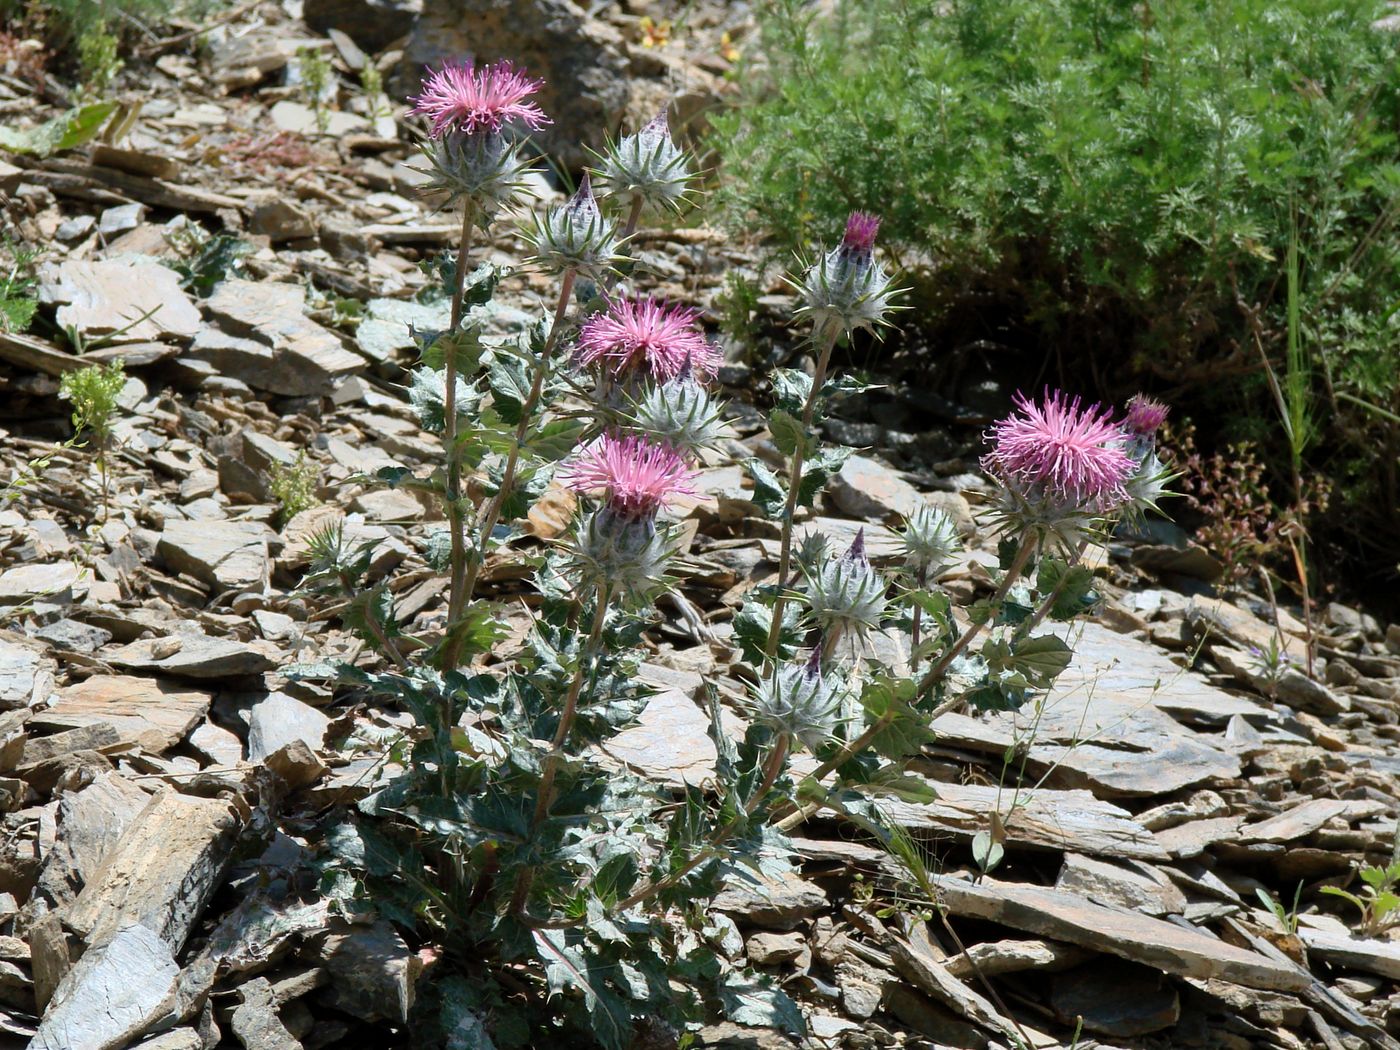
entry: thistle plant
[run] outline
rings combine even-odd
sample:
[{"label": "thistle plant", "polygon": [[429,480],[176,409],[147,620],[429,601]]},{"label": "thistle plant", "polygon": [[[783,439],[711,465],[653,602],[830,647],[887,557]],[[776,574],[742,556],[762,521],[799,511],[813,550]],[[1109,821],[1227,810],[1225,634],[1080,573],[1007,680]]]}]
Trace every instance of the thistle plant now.
[{"label": "thistle plant", "polygon": [[[429,478],[386,467],[377,480],[427,493],[442,504],[446,530],[428,539],[425,557],[449,571],[446,619],[414,636],[401,622],[390,580],[374,575],[374,549],[335,527],[314,538],[306,595],[332,609],[383,659],[339,669],[343,684],[397,702],[416,722],[400,773],[360,803],[358,818],[324,829],[323,886],[355,908],[371,905],[435,946],[442,961],[420,999],[430,1031],[484,1033],[497,1045],[595,1045],[624,1050],[640,1020],[669,1022],[678,1034],[714,1013],[766,1018],[800,1035],[801,1014],[781,989],[730,961],[717,946],[702,905],[740,872],[781,876],[793,862],[784,827],[828,803],[848,814],[853,793],[912,789],[902,769],[932,737],[931,720],[953,707],[1015,708],[1049,686],[1071,655],[1058,635],[1034,633],[1042,619],[1068,619],[1093,603],[1093,581],[1066,540],[1105,532],[1130,504],[1148,460],[1113,413],[1054,394],[1018,405],[990,434],[989,473],[1037,514],[1001,513],[1004,560],[993,594],[970,607],[962,629],[937,581],[958,550],[953,523],[931,509],[911,515],[894,572],[873,563],[863,530],[844,550],[816,529],[795,540],[797,520],[850,452],[821,443],[820,417],[833,393],[859,386],[827,375],[834,344],[885,325],[896,293],[873,245],[879,220],[858,213],[842,241],[797,279],[816,358],[815,374],[775,370],[769,429],[787,459],[785,478],[752,461],[753,498],[781,528],[777,585],[757,589],[733,620],[742,695],[727,697],[748,723],[736,743],[711,696],[714,776],[674,792],[618,769],[605,745],[642,713],[651,696],[639,672],[658,596],[676,585],[681,529],[673,519],[698,488],[698,455],[718,442],[726,409],[711,387],[720,361],[691,308],[610,288],[638,204],[666,205],[672,183],[647,184],[623,162],[664,163],[672,174],[692,168],[655,143],[656,127],[614,147],[615,167],[532,221],[531,266],[557,279],[557,299],[519,338],[489,335],[482,318],[504,271],[466,265],[475,232],[488,235],[515,195],[527,146],[515,136],[548,123],[530,97],[541,85],[507,63],[448,66],[428,76],[413,108],[431,122],[424,148],[437,177],[463,207],[461,247],[437,268],[453,282],[451,327],[427,337],[408,391],[424,429],[443,436],[443,466]],[[545,544],[520,527],[552,482],[570,490],[578,502],[570,527]],[[500,600],[483,586],[488,561],[506,546],[528,572],[527,594]],[[910,662],[886,660],[868,644],[874,631],[909,637]],[[798,749],[814,754],[818,769],[799,785],[789,762]],[[576,306],[579,278],[601,283],[602,299]],[[529,610],[525,631],[507,629],[507,608]],[[1051,508],[1074,520],[1073,531],[1050,521]]]}]

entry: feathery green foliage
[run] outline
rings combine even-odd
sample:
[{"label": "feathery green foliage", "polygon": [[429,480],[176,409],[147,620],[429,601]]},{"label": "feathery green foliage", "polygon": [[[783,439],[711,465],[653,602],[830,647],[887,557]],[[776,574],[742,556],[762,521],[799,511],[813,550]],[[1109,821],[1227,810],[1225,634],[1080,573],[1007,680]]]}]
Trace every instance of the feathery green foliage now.
[{"label": "feathery green foliage", "polygon": [[[1386,7],[1375,0],[1190,0],[1132,5],[1063,0],[838,0],[825,16],[798,0],[771,0],[760,8],[761,59],[746,78],[750,102],[717,119],[731,218],[766,232],[779,255],[835,232],[851,208],[878,206],[885,219],[882,233],[917,279],[918,321],[953,345],[985,337],[1043,354],[1110,387],[1144,382],[1195,392],[1240,439],[1276,436],[1281,490],[1295,440],[1313,468],[1331,471],[1356,502],[1395,517],[1397,471],[1370,469],[1377,447],[1395,449],[1400,315],[1400,177],[1395,130],[1400,124],[1400,92],[1394,35],[1371,28]],[[1277,431],[1259,350],[1286,376],[1288,436]],[[1288,276],[1290,244],[1296,241],[1296,272]]]}]

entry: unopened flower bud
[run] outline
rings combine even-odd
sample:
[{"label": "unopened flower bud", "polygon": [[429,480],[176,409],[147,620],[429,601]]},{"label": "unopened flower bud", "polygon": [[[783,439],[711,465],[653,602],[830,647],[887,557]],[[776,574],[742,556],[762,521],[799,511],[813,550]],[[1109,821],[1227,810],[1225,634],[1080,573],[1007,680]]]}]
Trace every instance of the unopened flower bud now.
[{"label": "unopened flower bud", "polygon": [[952,564],[962,546],[956,525],[947,513],[922,503],[907,519],[903,539],[906,565],[920,581],[931,581]]},{"label": "unopened flower bud", "polygon": [[656,211],[666,208],[678,211],[694,175],[687,162],[686,153],[672,141],[664,109],[660,114],[637,133],[624,137],[607,150],[597,171],[598,181],[603,193],[620,198],[639,198],[647,208]]},{"label": "unopened flower bud", "polygon": [[831,739],[840,721],[840,712],[846,693],[845,685],[838,677],[821,674],[819,651],[814,651],[812,659],[803,665],[790,665],[780,668],[775,675],[767,676],[751,690],[746,712],[751,720],[779,734],[785,734],[815,752]]},{"label": "unopened flower bud", "polygon": [[864,532],[861,528],[849,550],[839,558],[831,559],[816,572],[808,574],[808,597],[812,618],[823,631],[831,635],[850,630],[858,635],[878,626],[885,613],[887,604],[887,583],[873,568],[866,557],[864,549]]},{"label": "unopened flower bud", "polygon": [[879,225],[879,218],[858,212],[851,214],[841,246],[827,253],[807,270],[799,287],[803,300],[798,313],[810,317],[818,333],[844,332],[848,334],[859,329],[873,329],[885,323],[895,294],[890,276],[873,257],[873,244]]},{"label": "unopened flower bud", "polygon": [[534,249],[533,261],[545,269],[557,272],[575,270],[585,278],[599,280],[613,265],[618,254],[617,224],[602,215],[591,188],[589,177],[585,174],[579,189],[566,203],[550,208],[542,219],[536,218],[534,231],[526,236]]}]

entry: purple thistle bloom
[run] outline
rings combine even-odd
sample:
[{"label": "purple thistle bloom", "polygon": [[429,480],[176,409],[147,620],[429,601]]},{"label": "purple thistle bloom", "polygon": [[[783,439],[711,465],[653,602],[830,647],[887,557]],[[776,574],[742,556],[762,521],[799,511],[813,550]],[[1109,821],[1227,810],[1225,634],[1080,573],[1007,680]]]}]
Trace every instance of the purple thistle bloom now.
[{"label": "purple thistle bloom", "polygon": [[1107,510],[1129,498],[1125,486],[1137,466],[1125,448],[1129,437],[1121,425],[1111,418],[1111,411],[1097,404],[1082,407],[1080,398],[1067,399],[1063,392],[1048,390],[1040,404],[1019,393],[1015,399],[1017,411],[995,424],[990,435],[994,448],[983,460],[984,468],[1005,482],[1041,489],[1053,497],[1077,507]]},{"label": "purple thistle bloom", "polygon": [[463,61],[449,61],[423,79],[421,94],[410,99],[413,104],[411,112],[427,116],[431,121],[433,138],[440,138],[452,130],[472,134],[482,131],[500,132],[507,123],[514,121],[536,131],[552,122],[529,97],[543,85],[543,81],[529,77],[507,60],[479,66]]},{"label": "purple thistle bloom", "polygon": [[587,319],[580,328],[577,358],[582,366],[604,361],[616,376],[643,369],[661,383],[689,372],[707,379],[714,376],[720,364],[720,355],[704,336],[697,325],[698,311],[652,299],[624,299],[612,301],[606,310]]},{"label": "purple thistle bloom", "polygon": [[652,442],[641,436],[622,436],[606,433],[583,449],[565,469],[560,480],[577,492],[601,492],[609,509],[620,518],[635,520],[652,518],[664,503],[677,495],[694,495],[693,482],[697,474],[687,467],[680,453],[668,444]]},{"label": "purple thistle bloom", "polygon": [[869,259],[872,255],[874,245],[882,219],[873,214],[857,211],[849,215],[841,246],[842,251],[849,256]]},{"label": "purple thistle bloom", "polygon": [[1128,399],[1124,424],[1129,431],[1142,437],[1151,437],[1163,426],[1170,410],[1163,403],[1139,394]]}]

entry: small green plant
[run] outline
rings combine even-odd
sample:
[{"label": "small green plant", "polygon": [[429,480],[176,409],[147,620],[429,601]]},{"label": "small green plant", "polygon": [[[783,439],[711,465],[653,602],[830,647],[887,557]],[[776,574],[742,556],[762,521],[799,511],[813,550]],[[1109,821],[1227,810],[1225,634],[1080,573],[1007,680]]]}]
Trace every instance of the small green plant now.
[{"label": "small green plant", "polygon": [[72,403],[72,422],[77,435],[88,434],[101,475],[103,511],[103,521],[109,515],[110,485],[108,466],[108,452],[118,408],[118,398],[127,381],[122,363],[119,359],[107,365],[91,365],[66,374],[60,380],[60,397]]},{"label": "small green plant", "polygon": [[324,134],[328,127],[329,115],[326,109],[327,96],[333,89],[332,77],[333,73],[330,61],[316,48],[304,47],[297,50],[297,56],[301,81],[310,105],[313,109],[318,130]]},{"label": "small green plant", "polygon": [[360,85],[367,101],[367,114],[371,122],[375,122],[381,117],[389,114],[383,90],[383,83],[381,71],[371,62],[367,62],[360,71]]},{"label": "small green plant", "polygon": [[1284,932],[1291,935],[1296,935],[1298,929],[1299,907],[1303,884],[1300,880],[1295,890],[1291,907],[1285,908],[1282,903],[1271,896],[1265,888],[1261,887],[1256,888],[1256,895],[1266,909],[1274,915]]},{"label": "small green plant", "polygon": [[1400,879],[1400,860],[1392,859],[1391,863],[1383,867],[1373,866],[1363,867],[1356,873],[1365,885],[1358,894],[1341,887],[1329,886],[1322,887],[1322,893],[1341,898],[1354,905],[1360,914],[1361,932],[1366,936],[1374,936],[1400,919],[1400,895],[1395,892]]},{"label": "small green plant", "polygon": [[11,258],[11,264],[8,272],[0,281],[0,331],[24,332],[32,321],[37,307],[36,286],[31,264],[38,253],[7,238],[4,243],[4,249]]},{"label": "small green plant", "polygon": [[758,308],[759,290],[758,284],[740,271],[731,271],[726,275],[724,290],[715,300],[721,331],[748,353],[754,350],[758,341],[758,326],[756,318]]},{"label": "small green plant", "polygon": [[93,97],[100,96],[106,92],[123,63],[118,56],[119,39],[103,26],[94,26],[83,33],[78,39],[79,64],[86,94]]},{"label": "small green plant", "polygon": [[211,235],[195,224],[189,224],[166,233],[166,239],[183,257],[164,263],[181,276],[181,286],[202,298],[209,297],[219,283],[238,272],[242,265],[242,259],[253,250],[251,245],[231,234],[224,232]]},{"label": "small green plant", "polygon": [[319,483],[320,473],[318,466],[308,458],[304,449],[298,452],[295,460],[288,464],[276,463],[272,465],[269,489],[279,505],[279,523],[284,524],[297,514],[319,504],[316,492]]},{"label": "small green plant", "polygon": [[[714,118],[731,221],[784,255],[836,230],[848,209],[878,201],[887,221],[882,234],[914,274],[918,319],[931,341],[955,346],[987,338],[1065,376],[1091,373],[1104,391],[1149,382],[1177,390],[1174,401],[1198,402],[1210,451],[1248,441],[1261,451],[1262,484],[1313,535],[1311,556],[1300,534],[1280,552],[1294,563],[1281,570],[1309,605],[1319,543],[1385,572],[1400,558],[1400,506],[1392,461],[1400,436],[1393,401],[1400,354],[1394,335],[1400,291],[1400,175],[1392,136],[1400,115],[1393,40],[1370,27],[1387,9],[1377,0],[1189,0],[1168,4],[1085,4],[1078,0],[919,0],[767,0],[754,6],[760,33],[746,51],[756,62],[741,80],[747,100]],[[1347,507],[1320,512],[1306,492],[1314,476],[1332,476]]]}]

